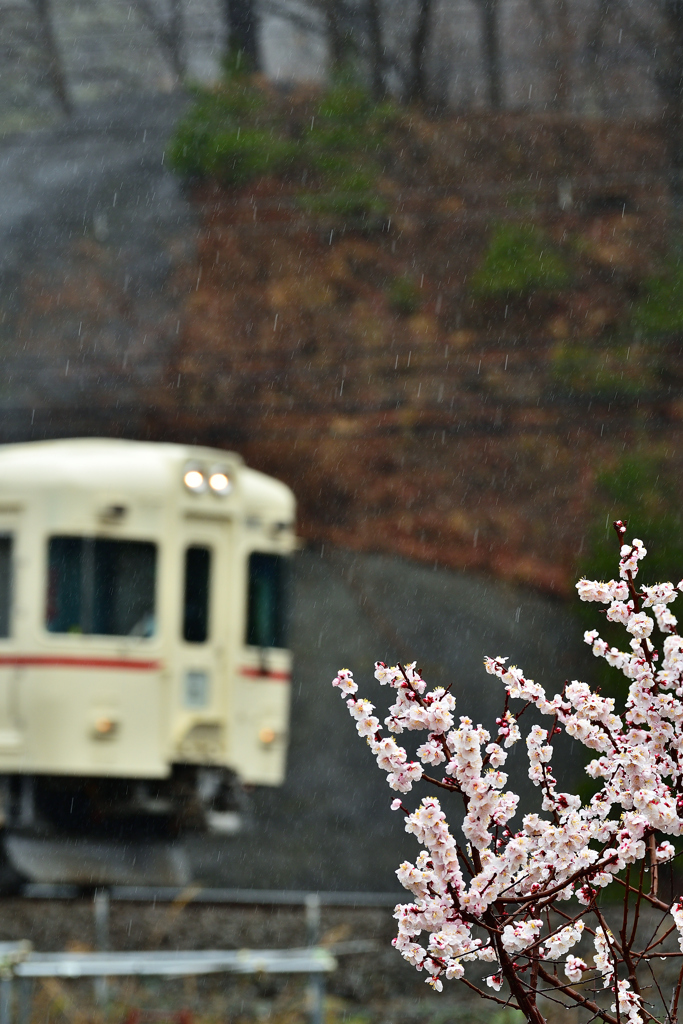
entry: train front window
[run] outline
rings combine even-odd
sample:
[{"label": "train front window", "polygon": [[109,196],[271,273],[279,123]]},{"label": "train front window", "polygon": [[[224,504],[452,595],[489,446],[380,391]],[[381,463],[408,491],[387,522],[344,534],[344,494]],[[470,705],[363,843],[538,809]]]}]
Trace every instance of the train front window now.
[{"label": "train front window", "polygon": [[183,637],[186,642],[195,643],[202,643],[207,640],[209,627],[209,604],[211,552],[207,547],[193,546],[186,549],[185,562],[184,610],[183,625]]},{"label": "train front window", "polygon": [[50,538],[48,554],[48,583],[46,625],[50,632],[63,633],[150,637],[156,632],[155,618],[156,545],[146,542],[100,539],[66,536]]},{"label": "train front window", "polygon": [[0,536],[0,638],[7,638],[10,634],[10,625],[12,582],[12,539],[10,535]]},{"label": "train front window", "polygon": [[287,607],[288,559],[280,555],[253,552],[249,559],[247,642],[249,646],[283,648],[287,646]]}]

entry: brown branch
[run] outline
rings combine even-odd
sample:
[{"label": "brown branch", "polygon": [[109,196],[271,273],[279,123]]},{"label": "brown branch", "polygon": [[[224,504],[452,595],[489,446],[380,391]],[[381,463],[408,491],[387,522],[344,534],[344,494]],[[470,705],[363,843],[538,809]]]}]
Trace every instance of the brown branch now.
[{"label": "brown branch", "polygon": [[477,993],[482,997],[493,1001],[505,1007],[510,1006],[510,1000],[504,1000],[479,988],[463,976],[460,980],[468,987]]},{"label": "brown branch", "polygon": [[550,974],[541,966],[539,970],[541,977],[559,991],[562,991],[578,1004],[589,1010],[608,1024],[617,1024],[617,1018],[612,1015],[591,1000],[583,996],[571,986],[564,984]]},{"label": "brown branch", "polygon": [[683,983],[683,966],[681,966],[677,982],[676,988],[672,997],[672,1001],[670,1006],[669,1013],[670,1019],[676,1024],[678,1017],[678,1006],[681,990]]},{"label": "brown branch", "polygon": [[450,792],[458,793],[462,791],[456,785],[452,785],[424,774],[420,777],[425,781],[438,787],[445,789]]},{"label": "brown branch", "polygon": [[650,859],[651,881],[650,893],[656,897],[658,892],[658,865],[656,853],[656,841],[655,834],[653,831],[649,837],[648,844]]}]

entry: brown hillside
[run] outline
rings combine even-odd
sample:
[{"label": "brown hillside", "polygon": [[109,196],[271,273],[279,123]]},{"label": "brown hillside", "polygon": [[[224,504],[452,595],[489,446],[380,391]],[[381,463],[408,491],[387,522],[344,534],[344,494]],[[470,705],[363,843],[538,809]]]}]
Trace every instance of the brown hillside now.
[{"label": "brown hillside", "polygon": [[[596,472],[634,449],[668,458],[676,470],[683,412],[683,359],[679,337],[641,342],[629,321],[633,304],[664,257],[669,235],[661,142],[656,125],[470,116],[444,121],[406,118],[395,134],[394,158],[377,188],[390,201],[392,216],[372,230],[346,222],[306,218],[291,200],[291,184],[269,178],[233,192],[206,184],[192,192],[204,222],[198,267],[187,270],[192,286],[169,379],[166,432],[237,447],[251,463],[288,481],[301,502],[301,532],[309,539],[369,550],[390,551],[455,567],[478,567],[558,593],[567,593],[585,532]],[[486,298],[473,293],[470,276],[480,264],[496,223],[535,223],[571,265],[571,280],[560,289]],[[415,286],[412,310],[397,310],[394,282],[408,274]]]}]

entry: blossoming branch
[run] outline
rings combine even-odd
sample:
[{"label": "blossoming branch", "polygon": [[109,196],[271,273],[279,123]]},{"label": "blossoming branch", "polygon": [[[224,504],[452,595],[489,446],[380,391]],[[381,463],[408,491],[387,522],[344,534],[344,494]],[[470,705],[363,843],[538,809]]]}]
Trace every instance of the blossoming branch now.
[{"label": "blossoming branch", "polygon": [[[608,582],[581,581],[576,585],[581,600],[606,605],[606,619],[624,625],[627,650],[610,647],[594,629],[584,635],[594,654],[622,672],[629,684],[622,709],[578,680],[568,683],[553,696],[502,657],[484,659],[486,671],[502,683],[505,698],[494,735],[465,715],[454,721],[455,697],[445,688],[428,689],[415,665],[389,667],[377,662],[374,676],[395,693],[383,728],[372,704],[359,696],[351,671],[341,670],[335,680],[359,732],[367,741],[392,790],[407,795],[417,782],[426,782],[460,803],[462,841],[454,836],[437,796],[426,796],[413,811],[398,796],[390,805],[405,814],[405,827],[424,847],[414,863],[403,862],[396,875],[414,899],[395,908],[399,931],[393,943],[407,961],[427,974],[427,983],[441,992],[444,980],[458,979],[481,995],[505,1005],[516,1005],[533,1024],[544,1024],[537,996],[580,1008],[610,1024],[676,1021],[683,978],[683,966],[670,993],[662,993],[653,965],[667,957],[683,957],[683,898],[666,903],[658,895],[659,866],[672,862],[676,849],[665,837],[683,832],[683,641],[670,608],[683,583],[636,587],[639,563],[647,553],[641,540],[624,543],[626,525],[618,520],[619,578]],[[524,736],[531,780],[540,792],[540,813],[525,813],[519,827],[512,827],[520,797],[506,788],[509,776],[502,770],[511,747],[522,741],[521,719],[532,706],[549,721],[546,728],[533,723]],[[585,803],[578,794],[559,791],[553,771],[554,739],[563,731],[596,754],[585,769],[598,789]],[[623,900],[619,929],[610,930],[597,895],[609,885],[618,887]],[[396,737],[413,730],[428,733],[412,761]],[[646,906],[661,917],[643,940],[639,924]],[[483,961],[489,971],[481,988],[475,970],[465,966]],[[679,949],[669,953],[666,939],[677,932]],[[577,955],[579,945],[591,952]]]}]

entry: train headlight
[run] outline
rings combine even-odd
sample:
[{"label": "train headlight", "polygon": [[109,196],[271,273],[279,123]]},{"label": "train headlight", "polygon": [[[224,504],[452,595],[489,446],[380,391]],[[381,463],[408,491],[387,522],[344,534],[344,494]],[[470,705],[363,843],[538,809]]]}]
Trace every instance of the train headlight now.
[{"label": "train headlight", "polygon": [[189,468],[184,474],[183,480],[186,487],[193,492],[201,492],[205,487],[205,480],[204,475],[199,469],[193,468]]},{"label": "train headlight", "polygon": [[229,493],[232,488],[230,480],[226,473],[221,471],[213,471],[209,477],[209,486],[216,494],[225,495]]},{"label": "train headlight", "polygon": [[93,726],[93,734],[95,739],[110,739],[115,737],[118,731],[118,722],[112,718],[107,716],[103,716],[97,718]]}]

